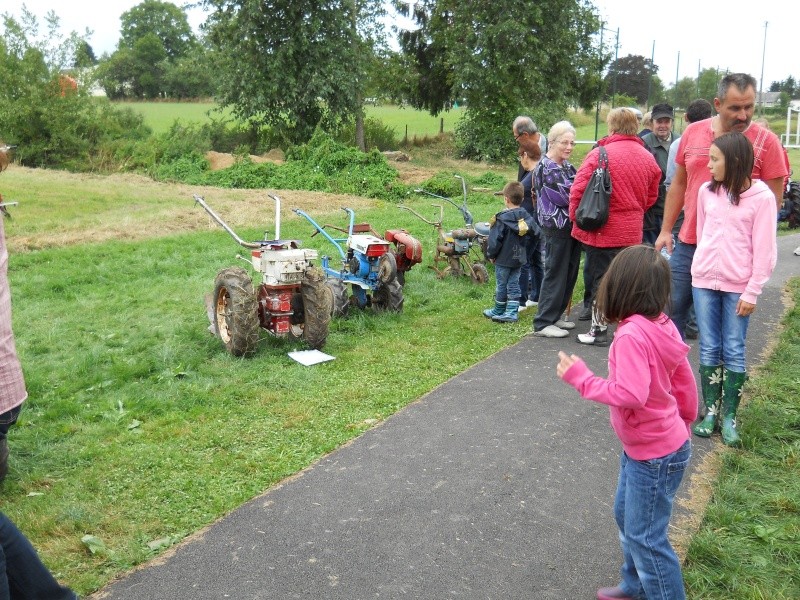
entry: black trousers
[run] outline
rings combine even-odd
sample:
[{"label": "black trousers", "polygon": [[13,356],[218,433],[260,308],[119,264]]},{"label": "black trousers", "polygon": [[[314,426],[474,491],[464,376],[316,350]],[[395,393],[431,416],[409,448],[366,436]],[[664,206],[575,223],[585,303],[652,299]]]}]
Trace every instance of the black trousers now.
[{"label": "black trousers", "polygon": [[539,331],[559,320],[569,304],[579,272],[581,251],[581,243],[571,237],[569,231],[547,229],[543,228],[542,231],[545,247],[544,275],[539,297],[539,302],[534,320],[534,330]]}]

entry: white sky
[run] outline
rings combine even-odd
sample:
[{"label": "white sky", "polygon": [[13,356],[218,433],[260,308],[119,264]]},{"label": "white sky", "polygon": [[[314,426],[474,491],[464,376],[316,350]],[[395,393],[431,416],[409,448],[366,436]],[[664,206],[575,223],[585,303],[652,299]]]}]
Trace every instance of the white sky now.
[{"label": "white sky", "polygon": [[[638,0],[592,0],[608,28],[603,37],[612,53],[616,31],[619,27],[619,56],[635,54],[651,58],[655,41],[654,63],[659,67],[658,75],[667,87],[674,85],[678,64],[680,77],[697,77],[698,67],[750,73],[760,82],[762,76],[762,55],[764,58],[763,88],[768,89],[771,82],[791,76],[800,81],[800,60],[796,42],[800,12],[796,0],[756,0],[752,2],[712,2],[705,0],[673,0],[659,4]],[[94,32],[89,38],[89,42],[98,58],[105,52],[113,52],[119,39],[120,15],[138,4],[142,0],[112,0],[66,3],[55,0],[24,0],[23,4],[41,20],[50,9],[60,18],[63,33],[75,31],[82,35],[87,27]],[[194,9],[188,13],[190,24],[196,29],[205,18],[202,10]],[[0,11],[19,17],[21,5],[6,5]],[[176,0],[173,4],[182,5],[182,0]]]}]

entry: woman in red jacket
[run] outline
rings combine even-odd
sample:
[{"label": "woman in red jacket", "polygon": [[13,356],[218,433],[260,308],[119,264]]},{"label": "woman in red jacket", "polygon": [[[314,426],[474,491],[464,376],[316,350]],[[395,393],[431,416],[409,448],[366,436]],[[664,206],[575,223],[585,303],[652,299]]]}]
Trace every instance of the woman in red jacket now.
[{"label": "woman in red jacket", "polygon": [[[612,260],[623,248],[641,243],[644,213],[654,204],[657,198],[661,171],[654,158],[637,135],[638,121],[635,113],[629,108],[617,108],[611,110],[607,118],[609,136],[598,141],[598,146],[603,146],[608,154],[608,168],[612,185],[608,222],[597,230],[587,231],[580,229],[575,221],[577,207],[594,170],[598,167],[599,151],[596,147],[586,157],[577,172],[570,194],[570,218],[573,222],[572,236],[584,244],[586,252],[585,267],[593,282],[592,297]],[[607,345],[607,327],[601,315],[593,310],[591,328],[589,333],[577,335],[577,341],[584,344]]]}]

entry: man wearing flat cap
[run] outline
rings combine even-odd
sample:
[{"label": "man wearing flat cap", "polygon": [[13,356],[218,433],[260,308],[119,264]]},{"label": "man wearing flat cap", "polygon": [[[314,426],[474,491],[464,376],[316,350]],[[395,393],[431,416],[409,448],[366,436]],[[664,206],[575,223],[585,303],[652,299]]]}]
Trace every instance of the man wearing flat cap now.
[{"label": "man wearing flat cap", "polygon": [[666,175],[670,145],[676,137],[673,131],[674,114],[673,107],[665,103],[654,105],[651,112],[652,124],[652,131],[641,138],[645,146],[654,156],[662,172],[659,188],[658,200],[644,215],[643,242],[654,245],[662,225],[666,193],[666,188],[664,183]]}]

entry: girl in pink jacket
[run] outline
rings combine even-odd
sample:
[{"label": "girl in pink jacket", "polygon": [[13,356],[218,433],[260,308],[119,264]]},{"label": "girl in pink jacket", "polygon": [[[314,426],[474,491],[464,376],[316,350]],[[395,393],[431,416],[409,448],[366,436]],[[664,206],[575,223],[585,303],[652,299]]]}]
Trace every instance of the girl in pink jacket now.
[{"label": "girl in pink jacket", "polygon": [[777,260],[776,231],[777,208],[774,195],[763,181],[750,179],[755,155],[750,141],[741,133],[732,132],[717,137],[710,147],[708,166],[713,179],[699,189],[697,204],[697,247],[691,267],[693,296],[699,331],[699,353],[701,388],[707,415],[692,429],[697,436],[709,437],[718,425],[717,416],[722,411],[722,438],[725,445],[738,446],[740,441],[735,419],[745,378],[745,342],[749,316],[755,309],[757,298],[771,275]]},{"label": "girl in pink jacket", "polygon": [[622,250],[612,261],[599,286],[596,299],[597,307],[607,320],[619,324],[609,351],[609,378],[595,376],[579,357],[560,352],[557,374],[587,399],[609,405],[612,426],[623,445],[614,509],[623,555],[620,585],[597,591],[598,600],[630,600],[644,598],[651,600],[685,600],[685,593],[680,564],[667,535],[673,500],[691,456],[690,428],[697,415],[697,387],[688,359],[689,347],[682,340],[675,326],[663,311],[670,298],[671,275],[667,261],[649,246],[637,245]]}]

